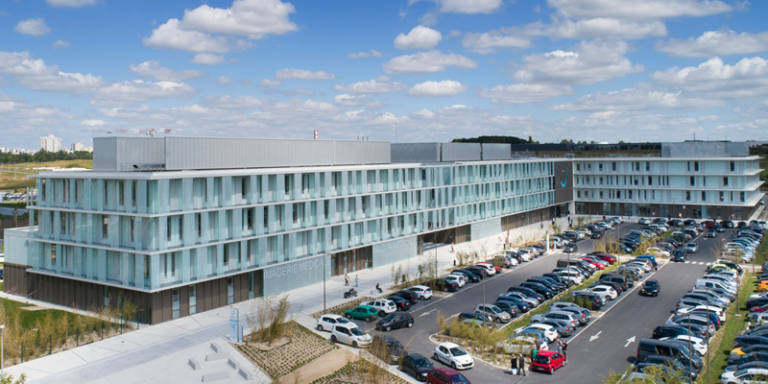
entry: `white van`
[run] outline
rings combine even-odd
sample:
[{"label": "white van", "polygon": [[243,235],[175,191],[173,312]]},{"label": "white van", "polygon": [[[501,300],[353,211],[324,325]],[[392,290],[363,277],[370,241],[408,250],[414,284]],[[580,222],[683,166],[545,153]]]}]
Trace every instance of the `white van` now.
[{"label": "white van", "polygon": [[695,287],[700,288],[717,288],[722,289],[730,293],[735,294],[736,290],[732,287],[728,285],[724,284],[720,281],[709,279],[696,279]]}]

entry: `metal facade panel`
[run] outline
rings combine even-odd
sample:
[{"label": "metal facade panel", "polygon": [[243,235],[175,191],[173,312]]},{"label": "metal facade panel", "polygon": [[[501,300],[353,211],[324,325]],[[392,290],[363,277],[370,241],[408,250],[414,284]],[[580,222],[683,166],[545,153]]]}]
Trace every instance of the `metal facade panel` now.
[{"label": "metal facade panel", "polygon": [[442,143],[442,161],[481,161],[481,147],[480,143]]},{"label": "metal facade panel", "polygon": [[134,137],[118,137],[116,141],[117,163],[117,167],[118,171],[123,171],[135,169],[134,165],[143,168],[147,166],[153,169],[159,168],[165,163],[164,142],[164,138],[154,138],[148,137],[144,138]]},{"label": "metal facade panel", "polygon": [[662,143],[662,157],[678,157],[682,158],[701,157],[740,157],[749,155],[749,145],[745,142],[684,142],[680,143]]},{"label": "metal facade panel", "polygon": [[391,155],[390,143],[385,141],[335,141],[335,165],[368,164],[385,164],[390,163]]},{"label": "metal facade panel", "polygon": [[395,144],[391,144],[391,160],[393,163],[412,162],[440,162],[440,143],[397,143]]},{"label": "metal facade panel", "polygon": [[511,148],[510,144],[496,144],[482,143],[482,160],[488,161],[489,160],[512,160]]},{"label": "metal facade panel", "polygon": [[307,258],[263,269],[263,296],[268,297],[310,285],[323,282],[324,279],[323,274],[324,269],[323,262],[325,260],[325,279],[330,281],[331,275],[331,263],[330,255],[325,254],[319,256]]},{"label": "metal facade panel", "polygon": [[93,139],[94,148],[93,155],[93,165],[95,171],[117,171],[117,137],[101,137]]},{"label": "metal facade panel", "polygon": [[411,236],[376,244],[372,248],[372,260],[374,268],[408,259],[417,255],[417,236]]}]

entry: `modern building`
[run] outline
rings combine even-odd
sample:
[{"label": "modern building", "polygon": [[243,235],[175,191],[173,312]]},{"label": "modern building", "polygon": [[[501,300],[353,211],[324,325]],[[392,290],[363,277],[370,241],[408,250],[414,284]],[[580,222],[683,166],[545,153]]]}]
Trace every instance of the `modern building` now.
[{"label": "modern building", "polygon": [[61,143],[62,139],[54,136],[53,134],[48,136],[40,137],[40,149],[49,152],[59,152],[62,148]]},{"label": "modern building", "polygon": [[28,228],[6,230],[5,291],[63,305],[85,308],[116,306],[128,300],[139,306],[140,321],[157,323],[260,296],[269,296],[320,282],[332,276],[397,262],[423,253],[425,243],[457,243],[484,238],[573,211],[572,159],[512,159],[510,145],[438,143],[408,144],[367,141],[296,140],[169,137],[161,138],[108,137],[94,139],[94,171],[42,172],[37,177],[38,202],[28,207],[36,217]]},{"label": "modern building", "polygon": [[87,146],[83,144],[78,142],[71,145],[71,152],[77,152],[81,151],[93,153],[93,147]]},{"label": "modern building", "polygon": [[729,219],[744,220],[752,216],[764,194],[760,192],[761,182],[758,156],[749,156],[749,142],[685,142],[681,143],[664,143],[659,156],[580,158],[574,160],[575,210],[577,214],[642,216]]}]

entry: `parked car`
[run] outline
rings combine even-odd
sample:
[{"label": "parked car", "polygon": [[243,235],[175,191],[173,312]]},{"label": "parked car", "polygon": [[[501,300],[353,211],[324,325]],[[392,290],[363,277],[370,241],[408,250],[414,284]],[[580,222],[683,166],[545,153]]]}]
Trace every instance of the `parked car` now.
[{"label": "parked car", "polygon": [[473,312],[483,314],[488,318],[497,323],[505,322],[504,323],[511,321],[511,314],[508,313],[502,310],[498,307],[492,304],[478,304]]},{"label": "parked car", "polygon": [[390,331],[393,329],[397,329],[405,327],[411,328],[414,323],[414,319],[412,315],[408,313],[400,313],[398,314],[392,314],[388,315],[383,319],[379,321],[376,325],[376,329],[384,331]]},{"label": "parked car", "polygon": [[519,334],[529,329],[535,329],[543,331],[545,337],[547,342],[551,343],[558,339],[559,335],[557,331],[554,326],[542,323],[532,323],[528,325],[519,328],[514,331],[515,334]]},{"label": "parked car", "polygon": [[563,355],[555,351],[540,351],[535,356],[532,361],[531,367],[531,371],[538,371],[547,372],[551,374],[556,370],[563,367],[567,364]]},{"label": "parked car", "polygon": [[477,313],[463,312],[465,313],[460,313],[457,317],[460,322],[476,325],[479,326],[485,325],[490,326],[494,325],[493,321],[486,316],[482,314]]},{"label": "parked car", "polygon": [[419,354],[408,354],[402,359],[402,363],[400,368],[402,372],[409,374],[419,381],[427,381],[428,373],[435,368],[429,359]]},{"label": "parked car", "polygon": [[564,252],[567,253],[573,253],[578,251],[578,246],[574,243],[568,243],[564,248]]},{"label": "parked car", "polygon": [[377,299],[361,303],[361,305],[368,306],[372,307],[377,310],[380,317],[384,317],[388,314],[395,312],[397,310],[396,306],[394,302],[388,299]]},{"label": "parked car", "polygon": [[398,311],[406,311],[410,309],[411,308],[411,304],[409,300],[407,300],[400,296],[395,295],[391,295],[386,298],[394,302],[396,307]]},{"label": "parked car", "polygon": [[399,341],[392,337],[388,336],[376,335],[373,338],[369,351],[373,354],[389,364],[396,365],[404,357],[408,355],[408,354],[403,345]]},{"label": "parked car", "polygon": [[350,345],[356,348],[359,347],[365,347],[371,344],[372,340],[371,336],[369,334],[365,333],[355,324],[350,322],[345,324],[336,324],[331,331],[331,341],[334,343],[338,342]]},{"label": "parked car", "polygon": [[459,288],[457,283],[448,281],[446,279],[442,278],[438,278],[433,281],[433,284],[436,290],[442,291],[445,292],[454,292],[458,290]]},{"label": "parked car", "polygon": [[434,351],[434,359],[450,366],[454,369],[468,369],[474,367],[474,361],[470,355],[460,346],[454,343],[448,342],[437,345]]},{"label": "parked car", "polygon": [[406,289],[417,295],[418,299],[423,300],[428,300],[432,298],[433,294],[432,290],[430,287],[422,285],[417,285]]},{"label": "parked car", "polygon": [[345,324],[350,323],[348,319],[342,316],[333,314],[324,314],[317,320],[316,329],[320,331],[331,331],[334,325],[339,324]]},{"label": "parked car", "polygon": [[451,368],[441,367],[442,368],[437,368],[430,371],[427,377],[428,383],[433,384],[471,384],[469,380],[463,375],[459,372]]},{"label": "parked car", "polygon": [[374,307],[362,305],[345,311],[345,316],[349,319],[354,319],[365,320],[366,322],[370,322],[378,316],[378,311]]},{"label": "parked car", "polygon": [[402,290],[393,294],[399,296],[400,296],[410,301],[413,306],[414,303],[415,305],[418,300],[418,296],[414,293],[409,290]]}]

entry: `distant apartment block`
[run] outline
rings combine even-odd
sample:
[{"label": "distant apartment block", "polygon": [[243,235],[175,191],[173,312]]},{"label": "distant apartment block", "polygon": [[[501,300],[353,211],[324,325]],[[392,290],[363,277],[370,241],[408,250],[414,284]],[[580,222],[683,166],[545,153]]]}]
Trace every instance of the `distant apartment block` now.
[{"label": "distant apartment block", "polygon": [[40,137],[40,149],[49,152],[59,152],[62,148],[62,139],[53,135],[48,136]]},{"label": "distant apartment block", "polygon": [[71,151],[74,152],[78,152],[80,151],[93,153],[93,147],[89,146],[85,146],[84,144],[78,142],[71,145]]}]

